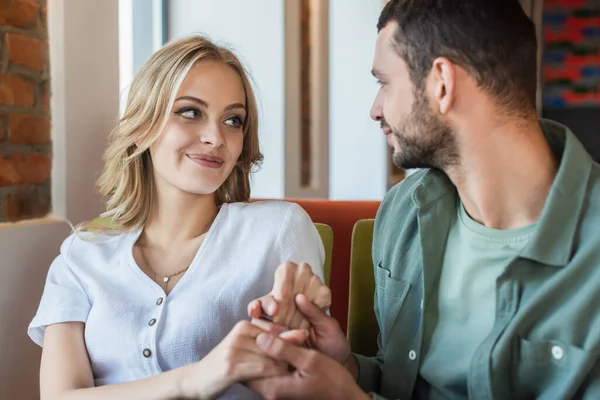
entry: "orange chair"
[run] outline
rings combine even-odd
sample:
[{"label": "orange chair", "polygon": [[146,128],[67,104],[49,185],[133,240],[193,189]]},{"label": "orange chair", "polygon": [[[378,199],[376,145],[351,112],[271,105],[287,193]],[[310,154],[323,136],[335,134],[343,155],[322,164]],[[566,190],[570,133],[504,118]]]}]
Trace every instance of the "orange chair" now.
[{"label": "orange chair", "polygon": [[353,229],[356,222],[362,219],[374,219],[380,204],[380,201],[337,201],[314,199],[285,199],[286,201],[295,202],[304,208],[314,222],[329,225],[333,231],[333,249],[330,285],[332,292],[332,298],[331,315],[337,319],[345,333],[347,328],[349,292],[349,280],[351,245]]}]

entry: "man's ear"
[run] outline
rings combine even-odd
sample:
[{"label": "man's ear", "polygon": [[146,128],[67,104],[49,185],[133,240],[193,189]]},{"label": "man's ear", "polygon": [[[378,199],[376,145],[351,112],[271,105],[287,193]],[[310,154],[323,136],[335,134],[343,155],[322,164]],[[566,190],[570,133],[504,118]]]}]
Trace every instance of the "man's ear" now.
[{"label": "man's ear", "polygon": [[433,62],[431,75],[431,79],[434,87],[432,99],[439,107],[440,114],[446,114],[452,107],[455,95],[455,82],[456,76],[455,65],[448,59],[444,57],[438,57]]}]

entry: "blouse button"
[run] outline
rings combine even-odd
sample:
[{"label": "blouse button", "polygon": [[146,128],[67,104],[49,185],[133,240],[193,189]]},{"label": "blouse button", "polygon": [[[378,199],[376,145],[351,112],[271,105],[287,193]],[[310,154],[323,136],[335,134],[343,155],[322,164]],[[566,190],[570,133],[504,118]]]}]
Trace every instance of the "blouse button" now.
[{"label": "blouse button", "polygon": [[413,361],[416,359],[416,352],[414,350],[410,350],[409,353],[409,358],[412,362]]},{"label": "blouse button", "polygon": [[149,326],[153,326],[156,322],[156,319],[152,318],[148,323]]},{"label": "blouse button", "polygon": [[163,298],[161,296],[156,302],[156,304],[160,306],[163,302]]},{"label": "blouse button", "polygon": [[150,357],[152,353],[151,353],[150,349],[147,349],[147,348],[143,350],[143,353],[144,357],[148,358]]}]

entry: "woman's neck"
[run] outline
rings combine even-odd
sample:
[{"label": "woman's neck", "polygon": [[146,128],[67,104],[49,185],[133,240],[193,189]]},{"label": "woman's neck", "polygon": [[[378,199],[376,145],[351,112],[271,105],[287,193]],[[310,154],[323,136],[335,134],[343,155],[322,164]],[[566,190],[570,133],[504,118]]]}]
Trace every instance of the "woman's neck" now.
[{"label": "woman's neck", "polygon": [[214,194],[206,195],[189,194],[174,188],[170,193],[156,193],[151,213],[141,238],[145,247],[160,247],[166,249],[195,240],[209,230],[218,213],[218,208],[215,202]]}]

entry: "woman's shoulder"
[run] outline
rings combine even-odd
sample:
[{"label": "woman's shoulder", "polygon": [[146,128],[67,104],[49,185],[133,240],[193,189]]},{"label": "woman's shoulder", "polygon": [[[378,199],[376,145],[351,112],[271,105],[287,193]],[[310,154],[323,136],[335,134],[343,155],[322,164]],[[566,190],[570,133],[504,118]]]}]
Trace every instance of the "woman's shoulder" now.
[{"label": "woman's shoulder", "polygon": [[102,232],[76,231],[64,240],[61,246],[61,253],[64,257],[71,258],[85,258],[89,259],[94,257],[103,256],[100,258],[109,258],[120,254],[131,240],[138,232],[116,232],[110,231]]},{"label": "woman's shoulder", "polygon": [[269,220],[281,220],[300,217],[308,217],[308,215],[301,206],[292,202],[277,200],[266,200],[264,201],[260,201],[244,203],[241,202],[228,204],[228,208],[232,214],[236,214],[236,216],[248,218],[265,218]]}]

